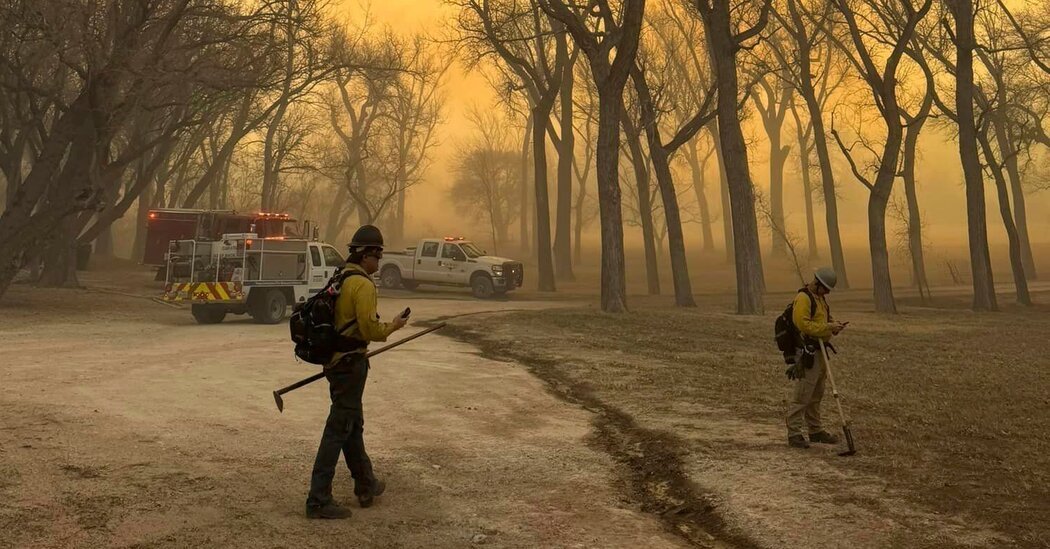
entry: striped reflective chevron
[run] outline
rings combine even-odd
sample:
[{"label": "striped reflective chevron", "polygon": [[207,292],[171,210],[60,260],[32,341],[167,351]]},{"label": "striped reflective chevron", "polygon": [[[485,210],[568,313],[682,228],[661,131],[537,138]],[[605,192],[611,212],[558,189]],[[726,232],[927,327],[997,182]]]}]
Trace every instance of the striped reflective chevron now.
[{"label": "striped reflective chevron", "polygon": [[184,301],[195,302],[235,302],[242,301],[245,296],[241,282],[196,282],[194,283],[174,283],[167,285],[162,300],[176,302]]}]

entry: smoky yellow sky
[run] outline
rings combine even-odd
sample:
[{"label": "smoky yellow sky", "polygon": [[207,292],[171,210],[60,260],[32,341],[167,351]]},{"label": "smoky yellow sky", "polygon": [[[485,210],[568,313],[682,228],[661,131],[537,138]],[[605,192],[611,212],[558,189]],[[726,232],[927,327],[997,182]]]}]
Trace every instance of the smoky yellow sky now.
[{"label": "smoky yellow sky", "polygon": [[[473,224],[446,198],[451,179],[449,159],[456,143],[462,141],[470,132],[464,113],[472,106],[492,107],[494,97],[485,80],[456,64],[445,81],[445,121],[438,134],[440,144],[434,151],[434,161],[421,184],[410,190],[408,208],[410,233],[436,235],[454,233],[474,236],[481,242],[488,233],[483,227]],[[962,175],[957,146],[950,134],[928,124],[921,141],[921,158],[918,164],[919,202],[924,213],[928,245],[935,252],[940,246],[957,246],[965,243],[965,199],[962,188]],[[422,31],[435,36],[446,36],[451,31],[453,8],[439,0],[385,0],[368,3],[360,0],[334,0],[335,16],[361,22],[366,13],[373,24],[392,28],[406,34]],[[867,190],[846,172],[838,177],[841,216],[840,223],[849,246],[867,246]],[[1050,192],[1032,192],[1027,195],[1030,232],[1033,244],[1050,243]],[[801,236],[805,234],[803,202],[796,161],[791,159],[785,172],[785,199],[790,229]],[[746,130],[753,144],[749,151],[753,179],[759,188],[768,189],[767,145],[761,132],[750,122]],[[1005,249],[1006,238],[993,185],[989,182],[987,189],[989,232],[994,246]],[[687,246],[698,247],[700,243],[698,224],[686,225]],[[707,195],[713,209],[718,212],[719,194],[715,184],[709,184]],[[823,209],[818,203],[818,233],[822,247],[827,245],[823,234]],[[682,198],[691,199],[686,178],[678,182]],[[794,128],[786,123],[784,130],[785,143],[793,142]],[[629,247],[632,239],[640,242],[640,233],[629,227],[627,235]],[[721,220],[715,220],[716,243],[721,243]],[[832,142],[832,154],[838,153]]]}]

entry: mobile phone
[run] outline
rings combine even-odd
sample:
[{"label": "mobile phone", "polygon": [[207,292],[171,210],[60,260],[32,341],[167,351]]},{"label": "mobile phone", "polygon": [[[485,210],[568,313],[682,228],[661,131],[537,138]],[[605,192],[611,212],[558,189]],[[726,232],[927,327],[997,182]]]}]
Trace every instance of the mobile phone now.
[{"label": "mobile phone", "polygon": [[407,319],[411,313],[411,308],[409,307],[404,310],[400,316],[404,319]]}]

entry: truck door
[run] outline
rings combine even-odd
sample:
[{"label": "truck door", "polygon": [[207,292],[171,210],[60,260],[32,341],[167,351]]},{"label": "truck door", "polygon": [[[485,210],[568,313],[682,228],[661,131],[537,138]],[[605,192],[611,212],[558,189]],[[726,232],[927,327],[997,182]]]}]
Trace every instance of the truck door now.
[{"label": "truck door", "polygon": [[319,244],[309,244],[309,251],[310,258],[308,279],[309,281],[309,290],[311,295],[321,290],[329,278],[325,275],[326,270],[323,262]]},{"label": "truck door", "polygon": [[332,277],[346,265],[346,261],[338,251],[332,246],[326,245],[322,247],[323,258],[325,263],[325,273],[326,279]]},{"label": "truck door", "polygon": [[441,265],[442,262],[439,256],[439,242],[435,241],[424,241],[418,250],[412,275],[413,279],[419,282],[434,282],[443,283],[447,277],[447,269]]},{"label": "truck door", "polygon": [[446,243],[442,246],[442,265],[445,269],[445,278],[444,282],[451,284],[463,284],[467,283],[466,274],[467,265],[466,256],[458,244]]}]

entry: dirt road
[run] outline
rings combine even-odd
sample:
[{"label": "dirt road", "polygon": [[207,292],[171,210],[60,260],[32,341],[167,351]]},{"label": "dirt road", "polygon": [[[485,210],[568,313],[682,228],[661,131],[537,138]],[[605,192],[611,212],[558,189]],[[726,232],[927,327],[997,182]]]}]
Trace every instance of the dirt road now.
[{"label": "dirt road", "polygon": [[[327,411],[327,386],[321,382],[286,396],[286,412],[278,414],[270,394],[273,389],[316,371],[293,361],[284,325],[262,326],[240,319],[209,327],[194,324],[189,314],[131,297],[74,291],[45,292],[16,286],[0,309],[2,391],[0,398],[0,547],[204,546],[281,547],[329,546],[386,547],[672,547],[683,542],[622,495],[613,460],[590,445],[591,413],[556,399],[519,365],[481,358],[475,349],[436,334],[374,359],[365,398],[367,443],[378,473],[387,479],[388,492],[373,509],[357,509],[350,521],[314,522],[302,517],[311,463]],[[487,309],[550,306],[524,302],[488,303],[469,300],[411,299],[415,319]],[[353,492],[348,473],[342,468],[336,475],[336,498],[349,503]],[[410,303],[404,298],[384,299],[381,309],[389,316]]]}]

